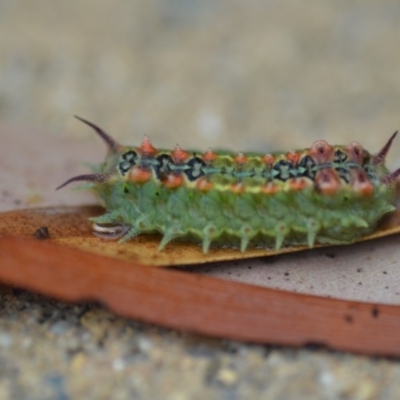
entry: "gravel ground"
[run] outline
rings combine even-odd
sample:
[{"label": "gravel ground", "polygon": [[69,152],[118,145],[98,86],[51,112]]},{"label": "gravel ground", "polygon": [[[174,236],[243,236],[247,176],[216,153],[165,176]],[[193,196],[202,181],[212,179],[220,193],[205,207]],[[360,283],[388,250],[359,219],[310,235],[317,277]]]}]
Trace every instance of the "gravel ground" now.
[{"label": "gravel ground", "polygon": [[400,367],[397,362],[381,359],[373,359],[309,348],[300,350],[251,345],[236,342],[216,340],[164,329],[120,318],[95,304],[70,305],[48,299],[16,289],[2,288],[0,334],[0,399],[58,399],[83,398],[106,399],[251,399],[259,398],[300,399],[357,399],[398,398],[398,381],[400,377]]},{"label": "gravel ground", "polygon": [[[377,149],[393,131],[400,127],[400,54],[398,50],[400,6],[398,1],[311,1],[304,3],[295,1],[151,0],[133,2],[97,0],[66,2],[60,0],[22,1],[0,0],[0,126],[27,132],[27,139],[39,130],[77,142],[91,140],[93,134],[70,117],[74,114],[81,115],[103,126],[122,142],[136,143],[144,133],[150,135],[156,146],[229,147],[244,150],[304,147],[316,139],[338,142],[360,141],[369,149]],[[215,340],[163,329],[120,318],[96,304],[69,305],[8,287],[0,287],[0,399],[31,399],[205,399],[275,398],[280,399],[354,399],[399,398],[400,367],[397,361],[374,359],[318,349],[286,349]],[[0,182],[10,182],[6,167],[0,161]],[[10,146],[17,162],[20,136]],[[400,165],[400,154],[390,158],[391,165]]]}]

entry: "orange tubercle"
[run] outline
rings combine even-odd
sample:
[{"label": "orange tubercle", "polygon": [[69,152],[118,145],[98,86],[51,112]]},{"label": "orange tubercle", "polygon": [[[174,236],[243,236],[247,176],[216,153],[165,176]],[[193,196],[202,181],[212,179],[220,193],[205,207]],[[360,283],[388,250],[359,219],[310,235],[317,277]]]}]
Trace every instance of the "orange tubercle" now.
[{"label": "orange tubercle", "polygon": [[345,152],[347,153],[349,160],[350,161],[356,162],[361,165],[362,165],[364,157],[364,150],[362,146],[362,145],[357,142],[353,142],[345,148]]},{"label": "orange tubercle", "polygon": [[309,152],[309,155],[318,163],[323,163],[332,162],[334,157],[334,150],[333,146],[329,145],[326,141],[322,140],[317,140],[319,141],[314,142]]},{"label": "orange tubercle", "polygon": [[129,180],[135,183],[144,183],[150,180],[151,178],[151,174],[150,170],[149,170],[137,166],[133,167],[129,173]]},{"label": "orange tubercle", "polygon": [[210,162],[214,161],[217,157],[217,154],[212,151],[210,147],[204,154],[203,156],[203,160],[206,162]]},{"label": "orange tubercle", "polygon": [[182,175],[180,174],[171,173],[167,175],[165,180],[163,180],[163,184],[168,188],[170,189],[174,189],[179,187],[183,185],[184,181],[184,179]]},{"label": "orange tubercle", "polygon": [[201,178],[197,181],[196,186],[196,188],[201,191],[205,191],[204,192],[211,190],[213,187],[212,183],[207,179],[205,178]]},{"label": "orange tubercle", "polygon": [[279,188],[277,184],[272,182],[268,182],[268,183],[261,187],[261,192],[265,194],[274,194],[278,192],[279,190]]},{"label": "orange tubercle", "polygon": [[351,184],[354,191],[363,195],[369,196],[372,195],[374,188],[367,175],[364,170],[358,170],[352,169],[350,173],[351,179]]},{"label": "orange tubercle", "polygon": [[231,186],[231,191],[236,194],[240,194],[245,192],[245,186],[242,182],[238,182],[232,185]]},{"label": "orange tubercle", "polygon": [[244,154],[240,152],[235,158],[236,159],[234,159],[237,164],[242,165],[246,163],[247,159],[247,158]]},{"label": "orange tubercle", "polygon": [[177,145],[173,151],[172,151],[171,155],[175,163],[182,163],[188,159],[190,155],[189,153],[183,150]]},{"label": "orange tubercle", "polygon": [[157,151],[153,146],[150,139],[149,139],[146,134],[143,139],[142,143],[140,147],[140,151],[145,155],[152,156],[150,155],[154,155],[158,152]]},{"label": "orange tubercle", "polygon": [[290,152],[286,154],[286,157],[293,165],[297,165],[300,158],[300,154],[296,152]]},{"label": "orange tubercle", "polygon": [[266,164],[270,166],[274,163],[275,159],[275,157],[271,154],[267,154],[263,156],[263,160],[265,163]]},{"label": "orange tubercle", "polygon": [[289,186],[291,190],[297,190],[295,191],[301,190],[307,187],[308,186],[306,181],[304,178],[300,177],[298,177],[291,179],[289,182]]},{"label": "orange tubercle", "polygon": [[326,195],[334,195],[338,191],[341,186],[341,181],[334,169],[330,168],[324,168],[317,172],[315,179],[315,186],[316,190]]}]

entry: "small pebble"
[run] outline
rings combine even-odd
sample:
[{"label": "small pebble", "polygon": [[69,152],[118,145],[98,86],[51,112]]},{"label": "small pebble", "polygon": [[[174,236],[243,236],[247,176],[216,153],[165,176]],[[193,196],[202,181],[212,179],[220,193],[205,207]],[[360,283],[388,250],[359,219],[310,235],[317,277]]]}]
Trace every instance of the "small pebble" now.
[{"label": "small pebble", "polygon": [[50,329],[51,332],[56,335],[61,335],[65,333],[70,329],[72,328],[72,326],[69,321],[64,320],[60,320],[53,324]]},{"label": "small pebble", "polygon": [[3,332],[2,334],[0,331],[0,346],[3,347],[10,347],[13,342],[13,341],[12,337],[8,334]]},{"label": "small pebble", "polygon": [[220,369],[217,373],[216,380],[226,385],[231,385],[235,383],[237,381],[238,377],[237,373],[233,370],[229,368],[222,368],[224,369]]}]

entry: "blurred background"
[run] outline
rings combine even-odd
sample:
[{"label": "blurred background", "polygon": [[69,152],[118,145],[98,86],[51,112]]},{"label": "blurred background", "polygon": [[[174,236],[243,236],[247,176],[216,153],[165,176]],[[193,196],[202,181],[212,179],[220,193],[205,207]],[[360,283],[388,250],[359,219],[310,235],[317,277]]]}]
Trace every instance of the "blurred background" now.
[{"label": "blurred background", "polygon": [[143,0],[129,1],[85,0],[70,2],[60,0],[22,1],[0,0],[0,123],[31,129],[93,140],[93,134],[72,118],[75,113],[94,121],[126,144],[137,144],[143,134],[149,135],[156,146],[171,147],[177,143],[185,147],[226,147],[241,150],[269,150],[308,147],[316,138],[338,143],[356,140],[373,151],[400,126],[400,53],[397,48],[400,35],[400,3],[395,0],[325,1],[221,0]]},{"label": "blurred background", "polygon": [[[0,0],[0,211],[31,206],[94,203],[90,195],[64,190],[57,192],[53,189],[73,175],[88,172],[82,162],[101,162],[105,148],[92,131],[73,118],[74,113],[95,122],[124,144],[138,144],[146,133],[157,147],[216,148],[268,151],[309,147],[314,140],[324,139],[331,143],[361,142],[369,151],[376,152],[400,125],[400,2],[396,0],[285,0],[76,0]],[[119,399],[220,399],[261,398],[304,399],[341,398],[372,399],[399,398],[400,367],[394,361],[309,349],[289,349],[216,340],[158,328],[119,317],[96,304],[67,305],[14,288],[0,286],[0,398],[28,399],[112,398]],[[329,295],[347,295],[371,301],[369,295],[399,303],[396,237],[390,249],[377,242],[364,251],[332,260],[332,255],[319,252],[292,258],[269,259],[260,269],[270,286]],[[259,285],[261,275],[249,274],[261,261],[231,265],[232,275]],[[385,268],[368,261],[373,248],[383,247]],[[400,165],[400,142],[394,144],[389,160],[391,168]],[[359,255],[369,267],[358,268],[348,260]]]}]

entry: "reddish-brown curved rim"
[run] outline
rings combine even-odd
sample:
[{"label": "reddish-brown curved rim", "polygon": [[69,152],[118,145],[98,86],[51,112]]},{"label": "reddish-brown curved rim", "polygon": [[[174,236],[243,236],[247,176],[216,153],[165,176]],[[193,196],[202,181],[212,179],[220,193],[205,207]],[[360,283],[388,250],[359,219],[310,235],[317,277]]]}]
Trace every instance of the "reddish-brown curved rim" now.
[{"label": "reddish-brown curved rim", "polygon": [[337,300],[258,287],[179,271],[151,268],[50,243],[41,242],[33,239],[4,237],[0,241],[0,281],[28,289],[66,301],[93,300],[100,301],[116,312],[124,316],[173,328],[186,330],[212,336],[229,338],[253,342],[295,346],[316,343],[334,349],[374,355],[400,356],[400,306],[379,305],[350,301]]}]

